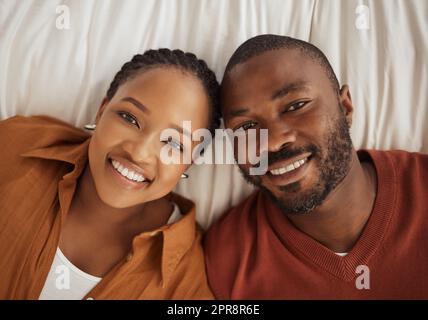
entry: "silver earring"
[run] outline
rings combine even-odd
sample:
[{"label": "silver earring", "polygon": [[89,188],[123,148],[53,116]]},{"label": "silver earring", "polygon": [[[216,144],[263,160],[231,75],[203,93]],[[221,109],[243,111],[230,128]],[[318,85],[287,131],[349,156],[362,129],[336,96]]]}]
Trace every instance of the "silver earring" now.
[{"label": "silver earring", "polygon": [[84,129],[90,131],[94,131],[96,127],[96,124],[86,124],[84,127]]},{"label": "silver earring", "polygon": [[188,174],[184,173],[182,173],[181,177],[182,179],[186,179],[190,176]]}]

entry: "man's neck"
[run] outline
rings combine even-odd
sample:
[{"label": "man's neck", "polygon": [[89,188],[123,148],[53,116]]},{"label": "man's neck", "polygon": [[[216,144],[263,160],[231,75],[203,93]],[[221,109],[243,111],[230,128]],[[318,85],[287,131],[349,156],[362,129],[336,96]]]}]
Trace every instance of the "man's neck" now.
[{"label": "man's neck", "polygon": [[310,213],[305,215],[288,215],[289,220],[299,229],[331,250],[335,252],[349,252],[357,241],[365,226],[374,206],[377,184],[376,174],[374,166],[368,162],[361,163],[355,151],[354,151],[349,172],[342,182],[332,191],[323,204]]}]

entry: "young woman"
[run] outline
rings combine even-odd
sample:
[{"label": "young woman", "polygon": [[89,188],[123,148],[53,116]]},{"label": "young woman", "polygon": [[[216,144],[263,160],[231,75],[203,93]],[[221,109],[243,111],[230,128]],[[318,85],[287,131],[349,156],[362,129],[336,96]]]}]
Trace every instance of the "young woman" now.
[{"label": "young woman", "polygon": [[[193,131],[202,128],[215,129],[219,122],[218,101],[218,84],[214,74],[203,61],[191,54],[177,50],[150,50],[126,63],[116,75],[97,114],[95,124],[85,128],[93,129],[91,134],[59,120],[45,116],[22,117],[16,116],[0,122],[0,291],[0,299],[210,299],[212,295],[207,284],[200,240],[200,233],[196,225],[194,203],[170,192],[183,176],[189,164],[165,164],[161,158],[161,149],[168,145],[176,156],[185,151],[184,135],[192,133],[181,130],[183,121],[191,121]],[[172,138],[160,139],[162,130],[175,127],[182,135],[179,140]]]}]

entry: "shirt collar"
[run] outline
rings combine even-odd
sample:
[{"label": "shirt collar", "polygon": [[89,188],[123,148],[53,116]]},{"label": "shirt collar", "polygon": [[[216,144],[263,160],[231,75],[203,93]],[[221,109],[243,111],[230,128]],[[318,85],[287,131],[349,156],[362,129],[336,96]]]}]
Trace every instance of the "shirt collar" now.
[{"label": "shirt collar", "polygon": [[146,238],[162,236],[163,243],[161,265],[160,265],[162,276],[162,286],[165,287],[170,279],[174,271],[183,257],[191,248],[195,240],[197,230],[196,229],[195,204],[191,201],[175,193],[170,193],[170,200],[174,202],[178,205],[183,216],[181,219],[174,223],[169,225],[165,225],[151,232],[145,232],[135,237],[133,244],[133,250],[137,251],[140,244],[141,244],[148,239]]},{"label": "shirt collar", "polygon": [[[91,136],[87,133],[75,127],[73,131],[66,134],[63,132],[55,132],[49,136],[49,139],[44,139],[40,145],[21,154],[22,157],[28,157],[51,160],[63,161],[74,165],[74,170],[73,170],[65,175],[64,179],[72,178],[72,177],[76,178],[81,174],[85,167],[88,159],[88,148]],[[61,141],[58,141],[58,136],[61,136]]]}]

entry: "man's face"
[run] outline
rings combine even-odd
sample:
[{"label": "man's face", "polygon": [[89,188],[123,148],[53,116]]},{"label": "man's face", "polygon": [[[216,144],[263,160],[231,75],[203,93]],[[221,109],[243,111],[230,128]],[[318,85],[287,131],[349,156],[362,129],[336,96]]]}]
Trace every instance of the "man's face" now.
[{"label": "man's face", "polygon": [[319,64],[296,50],[276,50],[266,52],[234,67],[222,82],[222,109],[226,127],[234,130],[241,129],[268,129],[268,145],[267,150],[260,149],[260,153],[268,154],[268,171],[263,176],[253,176],[249,174],[250,163],[239,164],[240,169],[246,179],[266,192],[286,214],[308,213],[321,204],[332,190],[341,182],[348,172],[351,160],[352,148],[348,125],[351,121],[352,105],[347,87],[342,89],[340,95],[334,89],[324,70]]}]

